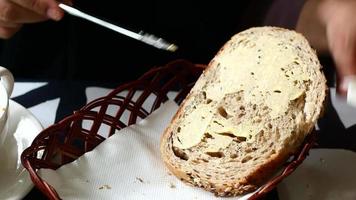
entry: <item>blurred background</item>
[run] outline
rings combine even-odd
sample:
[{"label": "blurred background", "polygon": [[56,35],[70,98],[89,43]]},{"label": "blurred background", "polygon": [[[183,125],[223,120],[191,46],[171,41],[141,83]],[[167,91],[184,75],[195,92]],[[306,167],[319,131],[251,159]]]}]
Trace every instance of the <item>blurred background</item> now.
[{"label": "blurred background", "polygon": [[197,63],[207,64],[230,37],[240,31],[253,26],[276,25],[288,28],[294,28],[298,15],[303,4],[302,0],[294,0],[290,2],[267,0],[233,1],[170,1],[153,0],[147,1],[129,1],[119,3],[112,1],[74,0],[73,6],[83,11],[135,32],[144,31],[160,37],[179,46],[179,50],[174,53],[160,50],[107,29],[81,19],[67,15],[58,22],[50,20],[41,23],[25,24],[22,29],[9,39],[0,41],[0,65],[5,66],[11,70],[17,79],[55,79],[78,80],[102,80],[120,83],[135,79],[152,67],[164,64],[173,60],[182,58]]}]

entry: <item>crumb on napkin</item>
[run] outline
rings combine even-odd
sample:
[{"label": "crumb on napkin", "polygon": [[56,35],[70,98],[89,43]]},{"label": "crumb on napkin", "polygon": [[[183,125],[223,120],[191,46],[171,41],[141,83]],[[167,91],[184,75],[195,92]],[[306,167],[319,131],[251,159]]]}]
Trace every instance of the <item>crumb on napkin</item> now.
[{"label": "crumb on napkin", "polygon": [[139,182],[144,183],[143,179],[138,177],[135,178],[139,181]]},{"label": "crumb on napkin", "polygon": [[176,189],[176,185],[172,183],[170,183],[170,188],[174,189],[175,187]]},{"label": "crumb on napkin", "polygon": [[99,186],[99,190],[106,189],[110,189],[112,188],[108,185],[106,184],[104,185],[100,187]]}]

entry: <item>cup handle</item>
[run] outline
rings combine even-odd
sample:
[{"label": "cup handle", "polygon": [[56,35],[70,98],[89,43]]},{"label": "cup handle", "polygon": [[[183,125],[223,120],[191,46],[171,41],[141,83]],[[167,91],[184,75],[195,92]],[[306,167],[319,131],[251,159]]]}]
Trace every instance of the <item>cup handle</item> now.
[{"label": "cup handle", "polygon": [[7,92],[9,99],[11,95],[13,90],[14,84],[14,78],[11,72],[6,68],[0,66],[0,72],[1,82],[4,86]]}]

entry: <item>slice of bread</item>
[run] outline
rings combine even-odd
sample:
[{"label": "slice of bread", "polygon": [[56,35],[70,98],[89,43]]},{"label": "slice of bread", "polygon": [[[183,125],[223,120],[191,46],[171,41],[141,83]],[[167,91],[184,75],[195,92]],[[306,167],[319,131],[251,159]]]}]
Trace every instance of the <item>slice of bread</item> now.
[{"label": "slice of bread", "polygon": [[322,110],[327,91],[326,80],[321,70],[321,66],[314,51],[303,36],[293,31],[274,27],[260,27],[246,30],[232,37],[222,48],[209,64],[184,101],[162,137],[160,149],[163,161],[171,172],[183,181],[215,193],[219,196],[236,196],[255,190],[275,172],[298,148],[306,137],[313,129]]}]

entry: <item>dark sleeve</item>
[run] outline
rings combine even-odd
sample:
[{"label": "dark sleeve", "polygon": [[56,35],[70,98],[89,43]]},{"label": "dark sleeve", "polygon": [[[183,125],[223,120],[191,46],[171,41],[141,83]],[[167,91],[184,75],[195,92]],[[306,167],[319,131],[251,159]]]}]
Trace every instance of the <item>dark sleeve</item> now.
[{"label": "dark sleeve", "polygon": [[305,0],[274,0],[267,12],[264,20],[263,25],[273,26],[277,26],[286,28],[293,29],[295,28],[301,11],[305,2]]}]

